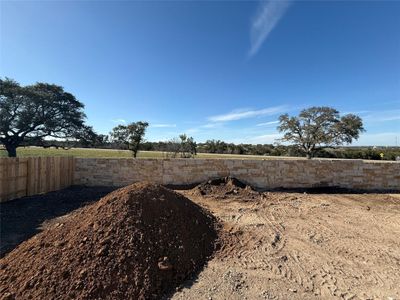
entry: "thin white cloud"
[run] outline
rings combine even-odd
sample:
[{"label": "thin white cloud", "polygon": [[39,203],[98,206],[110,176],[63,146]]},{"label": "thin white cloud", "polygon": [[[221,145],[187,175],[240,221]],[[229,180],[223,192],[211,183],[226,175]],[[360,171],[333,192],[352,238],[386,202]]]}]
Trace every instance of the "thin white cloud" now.
[{"label": "thin white cloud", "polygon": [[400,109],[393,109],[395,110],[390,110],[378,111],[371,113],[361,118],[363,119],[367,122],[387,122],[400,120]]},{"label": "thin white cloud", "polygon": [[250,31],[250,38],[251,44],[249,52],[249,57],[255,55],[259,50],[263,43],[267,38],[282,17],[290,6],[290,1],[281,1],[273,0],[271,1],[265,1],[262,5],[258,10],[252,21]]},{"label": "thin white cloud", "polygon": [[157,128],[175,128],[176,126],[176,124],[150,124],[150,127]]},{"label": "thin white cloud", "polygon": [[353,114],[357,115],[361,115],[366,114],[372,112],[368,110],[361,110],[357,111],[346,111],[340,114],[342,115]]},{"label": "thin white cloud", "polygon": [[272,133],[270,134],[259,135],[253,136],[248,136],[241,138],[237,138],[229,140],[229,142],[240,144],[240,143],[253,144],[272,144],[282,137],[282,135],[277,133]]},{"label": "thin white cloud", "polygon": [[262,123],[257,124],[257,126],[267,126],[277,124],[279,123],[278,119],[277,121],[273,121]]},{"label": "thin white cloud", "polygon": [[393,109],[393,110],[371,111],[369,111],[363,114],[359,114],[364,123],[364,127],[370,125],[374,126],[380,123],[386,123],[384,122],[395,124],[394,128],[399,129],[400,129],[400,109]]},{"label": "thin white cloud", "polygon": [[117,123],[121,123],[126,124],[127,123],[126,120],[122,119],[114,119],[110,121],[113,121],[111,122]]},{"label": "thin white cloud", "polygon": [[204,128],[214,128],[221,127],[222,124],[220,123],[208,123],[199,127]]},{"label": "thin white cloud", "polygon": [[226,114],[218,115],[209,117],[208,120],[212,122],[224,122],[238,120],[242,119],[268,115],[274,115],[285,111],[286,110],[286,106],[278,106],[274,107],[271,107],[258,110],[237,110],[230,112]]},{"label": "thin white cloud", "polygon": [[215,129],[220,128],[223,126],[223,123],[218,122],[216,123],[209,123],[196,127],[190,128],[185,131],[185,133],[190,134],[198,133],[207,131]]}]

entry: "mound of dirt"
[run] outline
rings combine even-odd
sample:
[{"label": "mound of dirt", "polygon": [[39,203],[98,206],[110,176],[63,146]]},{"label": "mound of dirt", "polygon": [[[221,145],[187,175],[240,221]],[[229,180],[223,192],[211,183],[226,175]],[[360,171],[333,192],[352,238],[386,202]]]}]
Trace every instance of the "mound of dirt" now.
[{"label": "mound of dirt", "polygon": [[159,185],[141,183],[132,185],[112,192],[98,202],[80,209],[24,243],[1,259],[0,282],[0,294],[6,299],[147,299],[157,298],[169,292],[201,267],[214,250],[217,235],[215,229],[215,219],[198,206],[183,196]]},{"label": "mound of dirt", "polygon": [[233,177],[227,176],[229,177],[218,178],[209,180],[196,186],[193,193],[203,196],[211,196],[221,198],[225,198],[235,196],[239,196],[245,200],[250,200],[254,198],[260,194],[252,189],[252,187],[248,185]]}]

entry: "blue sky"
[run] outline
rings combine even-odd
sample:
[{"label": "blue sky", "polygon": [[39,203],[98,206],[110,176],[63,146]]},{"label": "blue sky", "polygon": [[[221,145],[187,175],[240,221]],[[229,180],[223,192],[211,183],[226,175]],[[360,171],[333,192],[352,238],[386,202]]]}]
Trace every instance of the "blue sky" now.
[{"label": "blue sky", "polygon": [[218,139],[238,143],[272,143],[279,135],[276,130],[276,121],[280,113],[296,114],[303,108],[316,105],[333,106],[343,113],[357,113],[362,117],[367,131],[354,145],[391,145],[400,144],[400,1],[265,1],[171,1],[167,2],[115,1],[1,1],[0,32],[0,76],[13,78],[24,85],[42,81],[61,85],[86,105],[87,122],[99,132],[107,133],[119,123],[142,120],[149,121],[151,125],[146,136],[148,140],[166,140],[185,132],[199,141]]}]

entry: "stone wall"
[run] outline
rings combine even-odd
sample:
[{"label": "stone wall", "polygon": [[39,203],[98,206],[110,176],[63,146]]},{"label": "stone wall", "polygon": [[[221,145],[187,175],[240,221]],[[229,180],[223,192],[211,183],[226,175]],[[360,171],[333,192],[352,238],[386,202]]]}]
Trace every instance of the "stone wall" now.
[{"label": "stone wall", "polygon": [[353,160],[339,160],[315,159],[311,160],[293,159],[242,160],[236,159],[134,159],[120,158],[116,159],[82,158],[76,158],[75,165],[74,184],[82,185],[121,186],[142,180],[165,184],[188,184],[201,182],[211,178],[221,177],[230,175],[259,188],[291,188],[325,186],[337,186],[346,188],[365,189],[400,189],[400,162],[388,162]]}]

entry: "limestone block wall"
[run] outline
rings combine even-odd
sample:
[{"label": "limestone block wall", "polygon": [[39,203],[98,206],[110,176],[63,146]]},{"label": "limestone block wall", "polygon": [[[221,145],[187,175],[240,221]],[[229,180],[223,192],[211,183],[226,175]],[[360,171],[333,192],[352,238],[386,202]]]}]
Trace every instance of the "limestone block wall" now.
[{"label": "limestone block wall", "polygon": [[236,159],[140,159],[120,158],[116,159],[102,158],[76,158],[75,163],[74,184],[83,185],[121,186],[144,180],[157,183],[168,184],[188,184],[201,182],[208,179],[230,175],[259,188],[294,188],[322,186],[337,186],[346,188],[365,189],[400,189],[400,162],[365,161],[359,160],[339,160],[315,159],[311,160],[293,159],[242,160]]}]

